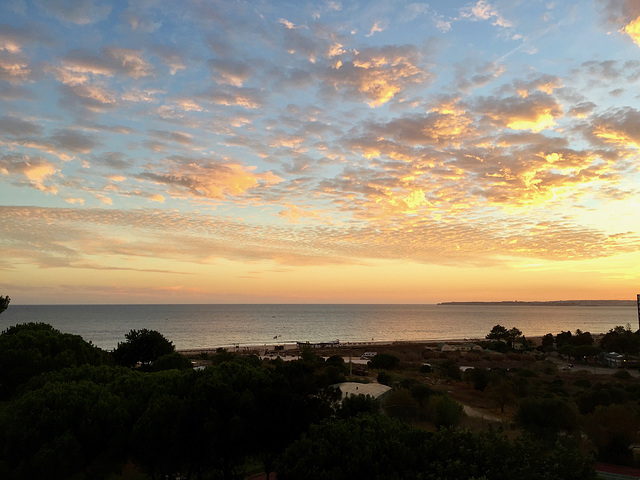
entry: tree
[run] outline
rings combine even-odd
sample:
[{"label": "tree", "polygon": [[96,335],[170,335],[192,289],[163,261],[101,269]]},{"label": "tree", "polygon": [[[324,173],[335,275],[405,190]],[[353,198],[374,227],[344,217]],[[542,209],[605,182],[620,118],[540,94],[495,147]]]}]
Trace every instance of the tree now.
[{"label": "tree", "polygon": [[0,472],[3,478],[16,479],[48,478],[54,480],[72,478],[101,478],[105,472],[117,471],[124,459],[122,455],[127,434],[126,423],[127,413],[122,409],[121,399],[104,387],[85,380],[75,382],[48,382],[41,388],[27,392],[10,404],[0,417]]},{"label": "tree", "polygon": [[542,339],[541,343],[542,347],[546,349],[547,348],[549,349],[553,347],[554,343],[554,337],[552,333],[548,333],[542,337]]},{"label": "tree", "polygon": [[399,358],[391,354],[381,353],[374,356],[368,363],[369,367],[375,369],[393,369],[399,364],[400,360]]},{"label": "tree", "polygon": [[577,428],[577,422],[578,416],[573,405],[560,398],[555,397],[547,398],[532,398],[531,397],[523,400],[520,404],[515,416],[516,421],[527,431],[536,435],[540,438],[551,442],[555,442],[557,435],[561,432],[573,433]]},{"label": "tree", "polygon": [[7,309],[10,302],[10,300],[9,296],[0,296],[0,313],[1,313]]},{"label": "tree", "polygon": [[507,342],[508,346],[512,348],[514,343],[516,339],[522,336],[522,331],[515,327],[512,327],[508,332]]},{"label": "tree", "polygon": [[438,428],[445,427],[450,427],[458,425],[462,418],[463,414],[463,406],[457,402],[448,395],[432,395],[429,402],[430,418],[433,424]]},{"label": "tree", "polygon": [[506,342],[509,337],[509,330],[505,327],[497,323],[492,329],[489,334],[486,335],[486,339],[491,340],[503,341]]},{"label": "tree", "polygon": [[572,339],[573,337],[571,331],[561,331],[561,333],[557,334],[555,340],[556,345],[556,349],[559,349],[566,344],[570,344],[572,343]]},{"label": "tree", "polygon": [[485,395],[496,403],[501,408],[501,413],[503,413],[506,406],[511,404],[515,404],[517,396],[516,393],[516,387],[513,382],[503,377],[496,376],[489,382],[484,391]]},{"label": "tree", "polygon": [[142,329],[140,330],[132,330],[125,335],[126,341],[119,343],[117,347],[113,352],[113,356],[116,362],[120,365],[132,367],[139,363],[145,367],[149,366],[160,357],[173,353],[176,349],[171,342],[165,338],[162,334],[154,330]]},{"label": "tree", "polygon": [[342,420],[330,420],[311,427],[308,432],[286,449],[276,468],[277,478],[281,480],[310,480],[321,479],[348,480],[356,478],[365,478],[375,480],[419,478],[421,470],[418,466],[422,456],[418,454],[419,448],[411,448],[422,444],[420,440],[426,438],[426,432],[419,432],[398,420],[380,415],[362,415]]},{"label": "tree", "polygon": [[42,373],[60,370],[64,368],[85,365],[100,365],[111,361],[107,353],[85,341],[79,335],[64,334],[45,323],[27,323],[10,327],[0,334],[0,398],[6,398],[14,392],[17,386]]},{"label": "tree", "polygon": [[616,405],[602,406],[598,407],[584,418],[584,429],[593,443],[598,449],[598,456],[602,461],[616,463],[627,464],[633,460],[633,456],[630,447],[639,440],[638,431],[640,424],[640,420],[635,409],[625,405],[615,404]]},{"label": "tree", "polygon": [[616,352],[629,355],[636,355],[640,349],[640,337],[638,333],[632,332],[630,327],[628,324],[627,328],[621,326],[617,326],[610,330],[601,340],[600,344],[602,349],[609,352],[615,351]]}]

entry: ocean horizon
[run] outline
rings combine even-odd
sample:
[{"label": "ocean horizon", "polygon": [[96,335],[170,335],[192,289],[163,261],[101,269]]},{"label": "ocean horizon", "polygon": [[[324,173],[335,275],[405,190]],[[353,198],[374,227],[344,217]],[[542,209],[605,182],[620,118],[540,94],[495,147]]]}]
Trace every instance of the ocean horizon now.
[{"label": "ocean horizon", "polygon": [[268,345],[303,342],[341,341],[339,343],[373,341],[379,342],[410,341],[468,340],[483,339],[495,324],[500,324],[508,328],[517,327],[528,337],[579,329],[596,334],[605,333],[616,326],[629,326],[636,331],[638,324],[638,313],[635,305],[593,306],[569,306],[470,304],[171,304],[147,304],[91,305],[11,305],[0,317],[0,331],[13,325],[30,322],[45,322],[64,333],[77,334],[101,348],[111,350],[125,339],[124,335],[131,330],[145,328],[159,331],[180,350],[210,348],[238,345]]}]

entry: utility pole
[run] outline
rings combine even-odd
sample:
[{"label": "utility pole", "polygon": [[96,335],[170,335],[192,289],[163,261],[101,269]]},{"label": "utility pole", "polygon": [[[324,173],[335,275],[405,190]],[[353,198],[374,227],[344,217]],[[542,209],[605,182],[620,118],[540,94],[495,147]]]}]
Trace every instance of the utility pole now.
[{"label": "utility pole", "polygon": [[637,294],[637,300],[638,316],[639,328],[640,326],[640,294]]}]

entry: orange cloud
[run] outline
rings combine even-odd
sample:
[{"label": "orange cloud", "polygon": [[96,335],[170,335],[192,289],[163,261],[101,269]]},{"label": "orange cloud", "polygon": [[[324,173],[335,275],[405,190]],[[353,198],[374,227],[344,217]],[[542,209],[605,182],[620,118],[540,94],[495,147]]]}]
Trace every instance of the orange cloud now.
[{"label": "orange cloud", "polygon": [[260,173],[253,172],[254,168],[232,163],[219,163],[211,162],[204,164],[192,162],[186,164],[175,164],[169,173],[162,173],[148,172],[140,174],[139,178],[153,181],[157,184],[163,184],[169,186],[169,194],[176,197],[184,196],[185,193],[197,197],[222,200],[231,197],[242,197],[254,189],[261,186],[267,186],[279,183],[283,179],[270,172]]},{"label": "orange cloud", "polygon": [[622,28],[621,27],[620,32],[626,34],[640,47],[640,16]]},{"label": "orange cloud", "polygon": [[381,48],[370,48],[355,53],[351,62],[345,59],[341,60],[340,68],[333,68],[329,73],[327,79],[337,91],[343,90],[347,93],[356,92],[369,100],[369,107],[375,107],[380,106],[388,102],[411,85],[428,81],[430,75],[419,66],[419,52],[414,46],[404,46],[394,47],[390,46]]}]

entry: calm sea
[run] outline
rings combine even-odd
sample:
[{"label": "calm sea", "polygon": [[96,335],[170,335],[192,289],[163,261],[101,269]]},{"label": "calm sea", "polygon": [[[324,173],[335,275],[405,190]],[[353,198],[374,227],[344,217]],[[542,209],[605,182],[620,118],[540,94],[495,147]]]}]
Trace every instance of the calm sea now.
[{"label": "calm sea", "polygon": [[129,330],[146,328],[159,331],[179,349],[205,348],[234,345],[268,345],[301,341],[379,341],[465,339],[483,338],[496,323],[508,328],[517,327],[527,336],[536,336],[563,331],[579,329],[593,333],[605,333],[614,326],[631,324],[633,331],[638,328],[637,309],[632,306],[526,306],[472,305],[299,305],[295,304],[275,305],[217,305],[77,305],[31,306],[11,305],[0,317],[0,331],[16,324],[31,322],[45,322],[66,333],[76,334],[104,349],[112,350]]}]

